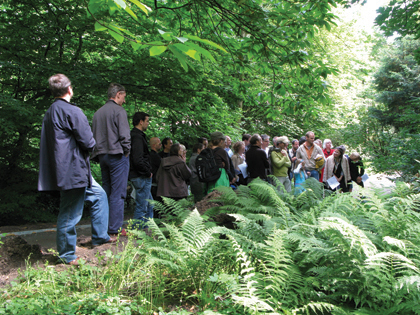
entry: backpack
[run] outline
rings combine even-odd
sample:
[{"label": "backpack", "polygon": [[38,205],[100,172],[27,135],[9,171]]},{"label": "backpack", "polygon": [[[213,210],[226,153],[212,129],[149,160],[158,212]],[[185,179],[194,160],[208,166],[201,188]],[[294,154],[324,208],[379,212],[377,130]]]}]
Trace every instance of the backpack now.
[{"label": "backpack", "polygon": [[220,178],[221,172],[217,166],[212,149],[207,148],[202,150],[196,160],[196,166],[198,177],[200,182],[207,182],[205,183],[216,181]]}]

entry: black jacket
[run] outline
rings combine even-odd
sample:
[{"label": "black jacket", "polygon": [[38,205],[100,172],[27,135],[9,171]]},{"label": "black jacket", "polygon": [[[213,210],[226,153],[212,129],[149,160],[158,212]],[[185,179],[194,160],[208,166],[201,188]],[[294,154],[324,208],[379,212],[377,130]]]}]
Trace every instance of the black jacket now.
[{"label": "black jacket", "polygon": [[149,178],[152,173],[152,169],[150,161],[150,153],[147,144],[146,136],[144,132],[137,128],[133,128],[131,131],[131,140],[130,163],[130,167],[129,178],[145,177]]},{"label": "black jacket", "polygon": [[152,150],[150,152],[150,157],[151,165],[153,176],[153,183],[156,183],[156,175],[161,163],[162,158],[160,156],[156,151]]},{"label": "black jacket", "polygon": [[253,179],[258,177],[262,179],[267,179],[266,173],[266,169],[269,169],[270,166],[267,157],[266,152],[259,147],[254,145],[253,144],[245,154],[246,160],[248,167],[248,173],[250,178]]}]

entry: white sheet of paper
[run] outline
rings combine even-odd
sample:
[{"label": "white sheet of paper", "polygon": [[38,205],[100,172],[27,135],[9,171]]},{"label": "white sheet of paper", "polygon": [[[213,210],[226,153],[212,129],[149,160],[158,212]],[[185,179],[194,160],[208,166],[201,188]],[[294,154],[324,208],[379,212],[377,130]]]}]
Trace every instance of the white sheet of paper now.
[{"label": "white sheet of paper", "polygon": [[361,176],[363,182],[365,182],[369,177],[366,173],[365,174]]},{"label": "white sheet of paper", "polygon": [[327,180],[328,183],[331,189],[333,189],[337,188],[340,184],[337,180],[335,176],[333,176]]},{"label": "white sheet of paper", "polygon": [[247,178],[248,175],[247,170],[247,164],[245,163],[241,163],[243,164],[238,165],[238,167],[241,171],[244,178]]}]

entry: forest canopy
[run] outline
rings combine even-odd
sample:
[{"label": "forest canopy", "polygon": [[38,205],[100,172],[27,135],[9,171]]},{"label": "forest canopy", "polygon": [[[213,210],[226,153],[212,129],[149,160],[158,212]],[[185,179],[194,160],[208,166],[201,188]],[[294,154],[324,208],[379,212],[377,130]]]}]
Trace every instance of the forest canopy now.
[{"label": "forest canopy", "polygon": [[[191,147],[197,138],[218,129],[238,141],[243,132],[299,137],[308,130],[314,130],[319,137],[332,137],[337,144],[343,143],[355,149],[366,149],[365,158],[375,161],[377,156],[368,146],[360,148],[362,142],[350,128],[357,125],[363,131],[363,117],[355,114],[368,104],[381,104],[381,98],[376,99],[373,85],[369,85],[386,42],[380,34],[368,35],[343,22],[339,16],[349,6],[361,1],[306,0],[288,1],[215,1],[154,1],[94,0],[83,2],[71,0],[37,1],[29,0],[6,0],[1,4],[0,27],[2,38],[0,45],[0,129],[3,136],[0,140],[0,169],[2,178],[0,189],[4,190],[0,212],[11,216],[31,218],[26,207],[41,208],[47,217],[51,211],[49,201],[39,202],[36,190],[40,130],[42,118],[52,99],[46,84],[48,77],[55,73],[65,73],[73,83],[75,94],[72,101],[82,108],[89,120],[106,99],[106,88],[110,82],[119,82],[127,88],[127,110],[129,118],[137,111],[144,110],[151,114],[150,136],[169,136]],[[384,11],[382,28],[397,31],[400,25],[386,22],[395,12],[388,8]],[[415,23],[409,23],[400,34],[419,34]],[[366,139],[377,143],[381,137],[371,137]],[[414,164],[411,153],[405,163]],[[375,120],[378,126],[386,121]],[[413,167],[409,173],[415,173],[417,168]],[[411,1],[415,11],[417,3]]]}]

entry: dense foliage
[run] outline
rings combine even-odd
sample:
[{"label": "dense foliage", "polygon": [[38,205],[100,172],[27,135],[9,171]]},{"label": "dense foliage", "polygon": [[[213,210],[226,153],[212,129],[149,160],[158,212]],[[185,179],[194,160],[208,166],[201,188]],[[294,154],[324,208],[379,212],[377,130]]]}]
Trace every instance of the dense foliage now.
[{"label": "dense foliage", "polygon": [[[162,208],[177,216],[182,224],[166,222],[161,226],[152,223],[153,238],[142,232],[133,231],[130,239],[137,239],[137,245],[129,241],[125,251],[115,256],[109,251],[110,261],[102,268],[83,265],[78,269],[70,269],[64,273],[57,273],[51,266],[42,271],[29,268],[17,283],[1,297],[0,314],[24,314],[29,304],[35,313],[69,313],[87,314],[96,309],[96,314],[112,313],[133,314],[157,311],[168,312],[168,305],[193,308],[204,314],[302,314],[306,313],[351,314],[418,314],[420,253],[420,195],[414,194],[403,184],[389,195],[381,196],[368,189],[352,194],[325,194],[317,181],[307,183],[305,192],[299,195],[280,193],[273,186],[261,181],[255,181],[249,186],[241,186],[237,193],[226,189],[220,199],[224,205],[210,210],[203,216],[170,200]],[[234,229],[214,225],[211,218],[222,213],[234,219]],[[187,314],[182,308],[169,314]]]},{"label": "dense foliage", "polygon": [[126,108],[130,119],[134,112],[141,110],[147,111],[152,119],[147,135],[163,137],[169,136],[191,147],[197,138],[218,129],[238,141],[243,131],[299,136],[316,121],[318,116],[330,106],[327,77],[335,73],[335,64],[329,64],[314,46],[321,32],[328,32],[334,25],[335,15],[330,12],[337,3],[331,0],[282,2],[272,1],[177,1],[166,2],[145,1],[146,9],[137,1],[93,1],[88,2],[56,0],[48,2],[28,0],[6,0],[1,3],[0,28],[2,39],[0,46],[0,132],[0,188],[3,192],[0,204],[0,221],[10,224],[30,220],[45,220],[51,216],[55,198],[36,195],[36,179],[40,130],[43,115],[51,103],[51,96],[47,86],[47,78],[54,73],[63,72],[71,79],[75,92],[72,101],[79,105],[90,119],[95,111],[104,103],[108,83],[115,81],[126,85],[128,92]]}]

